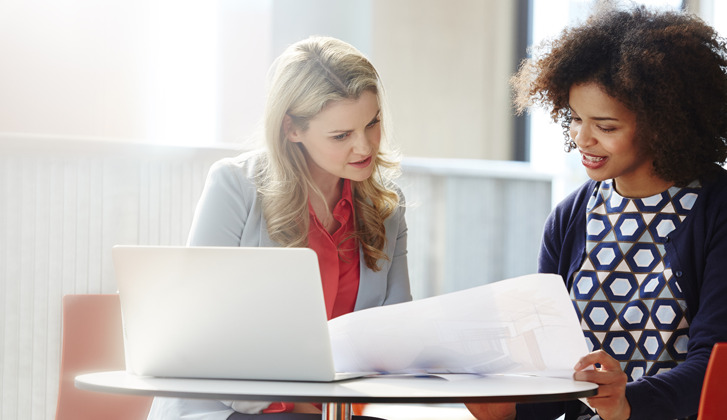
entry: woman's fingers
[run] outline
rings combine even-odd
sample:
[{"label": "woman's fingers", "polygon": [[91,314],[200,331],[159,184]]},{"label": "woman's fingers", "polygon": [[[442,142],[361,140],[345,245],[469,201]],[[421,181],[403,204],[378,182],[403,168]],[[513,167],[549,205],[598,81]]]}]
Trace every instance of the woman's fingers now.
[{"label": "woman's fingers", "polygon": [[585,369],[590,366],[597,364],[601,365],[601,369],[610,370],[621,369],[620,363],[603,350],[597,350],[582,357],[573,368],[577,371]]},{"label": "woman's fingers", "polygon": [[[630,406],[625,396],[625,390],[628,377],[623,371],[619,362],[602,350],[598,350],[587,355],[580,359],[573,368],[577,371],[573,374],[575,380],[586,381],[599,384],[598,394],[587,399],[589,405],[595,409],[602,418],[613,418],[617,419],[628,418],[630,411]],[[596,366],[594,370],[590,368]]]},{"label": "woman's fingers", "polygon": [[595,383],[601,385],[619,383],[625,385],[627,381],[627,376],[619,367],[615,370],[607,370],[603,367],[592,370],[583,370],[574,373],[574,379],[580,381],[585,381]]}]

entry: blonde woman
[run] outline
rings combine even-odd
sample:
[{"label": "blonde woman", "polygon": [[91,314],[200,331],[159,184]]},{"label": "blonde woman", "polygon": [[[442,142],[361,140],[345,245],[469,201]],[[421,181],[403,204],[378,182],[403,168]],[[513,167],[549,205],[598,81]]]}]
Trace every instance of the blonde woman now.
[{"label": "blonde woman", "polygon": [[[217,162],[211,169],[196,211],[188,243],[194,246],[263,246],[310,247],[318,254],[328,319],[361,309],[411,300],[407,263],[407,233],[402,194],[392,181],[398,173],[398,162],[385,149],[381,82],[373,65],[354,47],[337,39],[312,36],[291,46],[273,63],[264,120],[264,148]],[[242,401],[211,401],[156,398],[149,419],[195,418],[233,420],[262,416],[264,420],[320,418],[320,407],[314,404]]]}]

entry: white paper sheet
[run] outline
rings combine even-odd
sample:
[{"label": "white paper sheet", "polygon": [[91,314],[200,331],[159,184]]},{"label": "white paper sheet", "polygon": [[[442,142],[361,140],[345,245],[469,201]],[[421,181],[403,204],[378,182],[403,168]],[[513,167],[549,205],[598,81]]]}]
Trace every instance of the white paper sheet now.
[{"label": "white paper sheet", "polygon": [[471,373],[482,374],[505,373],[535,374],[544,376],[571,377],[576,361],[587,353],[586,341],[561,276],[549,274],[534,274],[497,282],[465,290],[400,304],[372,308],[351,313],[328,321],[336,371],[373,371],[385,373]]}]

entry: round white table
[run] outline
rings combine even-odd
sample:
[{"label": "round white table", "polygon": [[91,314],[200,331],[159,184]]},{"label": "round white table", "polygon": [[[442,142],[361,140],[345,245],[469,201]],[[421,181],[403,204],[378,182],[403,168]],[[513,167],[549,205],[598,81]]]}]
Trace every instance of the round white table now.
[{"label": "round white table", "polygon": [[261,381],[142,377],[129,374],[124,371],[114,371],[85,374],[75,378],[76,387],[84,390],[122,394],[145,395],[225,400],[250,400],[304,402],[318,402],[324,404],[323,419],[328,420],[350,419],[350,403],[427,403],[482,402],[544,402],[568,400],[596,395],[598,389],[596,384],[569,379],[518,375],[465,375],[419,376],[400,375],[367,377],[336,382],[325,382]]}]

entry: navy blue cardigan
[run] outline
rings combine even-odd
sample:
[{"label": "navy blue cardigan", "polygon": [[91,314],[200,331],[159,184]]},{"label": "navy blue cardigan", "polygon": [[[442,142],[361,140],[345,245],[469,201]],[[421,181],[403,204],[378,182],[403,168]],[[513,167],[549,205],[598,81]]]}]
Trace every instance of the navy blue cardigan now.
[{"label": "navy blue cardigan", "polygon": [[[686,360],[669,371],[649,377],[642,377],[626,385],[626,396],[631,406],[631,420],[684,418],[696,415],[706,366],[714,343],[727,341],[727,172],[723,170],[713,180],[705,182],[697,200],[688,217],[667,237],[665,247],[670,259],[672,271],[684,293],[687,306],[686,315],[689,325],[688,351]],[[590,196],[598,184],[593,181],[588,181],[559,204],[546,221],[539,258],[539,272],[561,274],[569,291],[572,286],[574,273],[580,268],[585,256],[586,207]],[[577,401],[562,403],[518,405],[518,419],[538,419],[555,418],[567,411],[567,419],[577,410]]]}]

